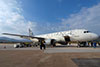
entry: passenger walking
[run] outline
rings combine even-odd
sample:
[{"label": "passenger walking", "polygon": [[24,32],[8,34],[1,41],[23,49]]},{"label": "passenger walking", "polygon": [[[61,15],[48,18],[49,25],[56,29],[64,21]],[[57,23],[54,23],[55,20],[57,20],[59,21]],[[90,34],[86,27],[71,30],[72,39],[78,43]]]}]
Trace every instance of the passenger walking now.
[{"label": "passenger walking", "polygon": [[93,42],[91,42],[91,47],[93,47]]},{"label": "passenger walking", "polygon": [[43,45],[44,49],[46,49],[46,44],[44,40],[44,47]]},{"label": "passenger walking", "polygon": [[40,41],[40,48],[42,51],[42,46],[45,50],[46,48],[45,41]]},{"label": "passenger walking", "polygon": [[93,45],[94,47],[95,49],[96,47],[96,43],[95,41]]}]

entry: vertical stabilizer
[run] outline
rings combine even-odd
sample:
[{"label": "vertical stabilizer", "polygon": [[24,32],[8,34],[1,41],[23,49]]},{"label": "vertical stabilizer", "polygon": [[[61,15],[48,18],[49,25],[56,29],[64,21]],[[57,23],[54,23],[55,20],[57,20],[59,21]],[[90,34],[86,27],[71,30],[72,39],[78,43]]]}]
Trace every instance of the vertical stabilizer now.
[{"label": "vertical stabilizer", "polygon": [[29,27],[29,36],[34,36],[32,31]]}]

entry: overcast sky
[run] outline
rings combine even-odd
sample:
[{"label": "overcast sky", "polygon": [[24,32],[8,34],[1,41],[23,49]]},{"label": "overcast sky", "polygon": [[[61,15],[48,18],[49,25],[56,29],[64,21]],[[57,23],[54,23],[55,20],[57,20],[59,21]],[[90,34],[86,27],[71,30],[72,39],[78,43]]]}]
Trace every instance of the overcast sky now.
[{"label": "overcast sky", "polygon": [[27,34],[28,34],[28,28],[31,28],[33,32],[35,35],[39,34],[43,34],[55,32],[68,30],[75,29],[86,29],[96,33],[100,35],[100,0],[0,0],[0,33],[8,32],[9,33]]}]

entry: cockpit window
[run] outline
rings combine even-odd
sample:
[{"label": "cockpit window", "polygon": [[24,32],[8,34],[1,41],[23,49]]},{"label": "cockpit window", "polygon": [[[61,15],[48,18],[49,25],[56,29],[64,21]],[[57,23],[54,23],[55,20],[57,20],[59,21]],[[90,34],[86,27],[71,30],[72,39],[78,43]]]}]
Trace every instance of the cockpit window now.
[{"label": "cockpit window", "polygon": [[84,33],[89,33],[91,31],[84,31]]}]

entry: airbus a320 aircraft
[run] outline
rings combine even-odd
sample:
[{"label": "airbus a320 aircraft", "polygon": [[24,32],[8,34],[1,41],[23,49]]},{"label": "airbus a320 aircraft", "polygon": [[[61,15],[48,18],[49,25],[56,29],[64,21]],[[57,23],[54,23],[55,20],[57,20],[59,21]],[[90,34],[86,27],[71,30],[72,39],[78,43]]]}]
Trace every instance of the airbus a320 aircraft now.
[{"label": "airbus a320 aircraft", "polygon": [[66,31],[53,33],[48,34],[40,35],[33,36],[33,34],[31,30],[29,28],[29,35],[28,36],[26,35],[10,34],[11,33],[2,33],[5,35],[20,36],[18,37],[29,39],[34,42],[38,42],[42,40],[43,40],[47,43],[45,44],[50,44],[54,46],[55,46],[56,43],[63,43],[67,44],[69,42],[78,42],[79,43],[91,41],[98,39],[100,37],[98,35],[87,30],[83,29],[78,29]]}]

